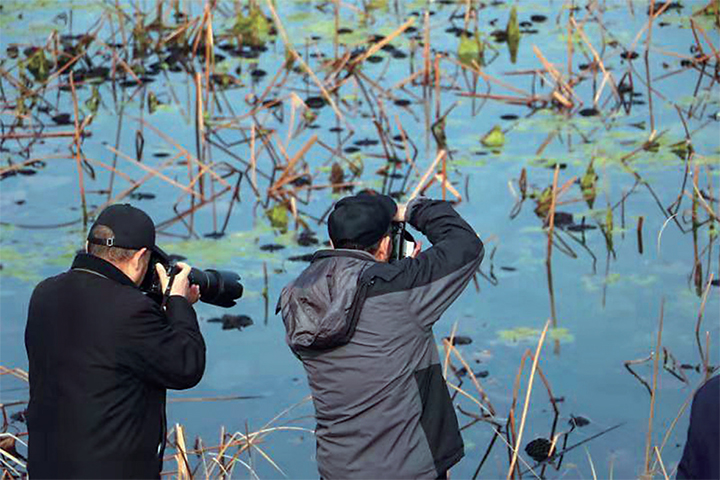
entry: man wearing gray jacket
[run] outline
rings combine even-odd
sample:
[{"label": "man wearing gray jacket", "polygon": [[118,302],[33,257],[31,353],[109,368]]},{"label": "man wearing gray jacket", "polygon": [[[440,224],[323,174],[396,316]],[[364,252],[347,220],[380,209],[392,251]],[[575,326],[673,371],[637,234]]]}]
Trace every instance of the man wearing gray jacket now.
[{"label": "man wearing gray jacket", "polygon": [[[483,258],[483,245],[475,232],[456,212],[448,202],[418,199],[398,208],[392,198],[382,195],[362,193],[341,199],[328,219],[328,229],[333,249],[318,251],[301,275],[283,289],[278,304],[286,328],[288,345],[302,362],[307,373],[316,413],[317,461],[321,478],[446,478],[447,471],[464,456],[464,448],[455,413],[442,372],[432,326],[466,287]],[[433,246],[413,257],[389,262],[391,247],[390,228],[393,220],[407,222],[426,236]]]}]

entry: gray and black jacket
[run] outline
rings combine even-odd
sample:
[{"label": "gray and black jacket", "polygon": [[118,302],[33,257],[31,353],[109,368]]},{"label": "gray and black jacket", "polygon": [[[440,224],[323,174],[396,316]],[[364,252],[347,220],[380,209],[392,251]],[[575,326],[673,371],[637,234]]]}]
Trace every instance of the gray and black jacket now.
[{"label": "gray and black jacket", "polygon": [[283,289],[278,304],[287,332],[286,341],[306,368],[316,413],[317,461],[322,478],[436,478],[464,457],[464,448],[455,413],[442,373],[432,326],[464,289],[478,268],[484,253],[483,245],[474,231],[447,202],[421,199],[409,203],[407,216],[410,224],[424,234],[433,245],[415,258],[407,258],[393,264],[378,262],[367,252],[343,249],[318,251],[309,266],[298,278]]}]

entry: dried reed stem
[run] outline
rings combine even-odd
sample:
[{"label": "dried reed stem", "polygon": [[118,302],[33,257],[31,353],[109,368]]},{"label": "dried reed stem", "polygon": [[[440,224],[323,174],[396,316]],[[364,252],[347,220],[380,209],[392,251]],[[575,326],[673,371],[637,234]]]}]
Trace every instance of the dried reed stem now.
[{"label": "dried reed stem", "polygon": [[548,319],[541,334],[534,356],[527,388],[524,406],[519,429],[515,443],[512,459],[506,477],[508,480],[512,477],[518,457],[519,450],[521,443],[532,391],[534,377],[536,372],[541,351],[546,335],[551,323],[551,319]]},{"label": "dried reed stem", "polygon": [[654,415],[655,403],[657,395],[657,384],[660,352],[662,341],[662,334],[664,311],[664,297],[661,302],[660,314],[658,328],[656,348],[654,353],[653,366],[653,379],[651,395],[650,412],[648,422],[648,430],[646,438],[645,467],[644,477],[651,477],[650,468],[650,464],[652,440],[652,431]]},{"label": "dried reed stem", "polygon": [[437,156],[430,166],[425,172],[407,200],[408,202],[416,197],[421,191],[426,181],[434,171],[440,161],[444,158],[447,153],[445,149],[439,151]]}]

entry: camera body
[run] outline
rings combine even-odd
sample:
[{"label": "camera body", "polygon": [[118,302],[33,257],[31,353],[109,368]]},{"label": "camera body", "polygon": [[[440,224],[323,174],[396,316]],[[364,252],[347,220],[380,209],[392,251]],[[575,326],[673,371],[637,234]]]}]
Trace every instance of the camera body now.
[{"label": "camera body", "polygon": [[[203,270],[192,268],[187,280],[193,285],[198,285],[200,292],[200,300],[206,303],[226,308],[234,306],[243,293],[243,287],[240,281],[240,276],[234,272],[211,269]],[[152,251],[147,273],[140,286],[142,290],[155,297],[162,297],[163,293],[157,273],[155,269],[155,264],[160,263],[171,277],[180,270],[169,255],[157,247]]]},{"label": "camera body", "polygon": [[392,222],[391,227],[391,233],[392,249],[389,261],[391,262],[398,261],[404,258],[411,256],[415,248],[416,243],[414,237],[406,230],[406,222]]}]

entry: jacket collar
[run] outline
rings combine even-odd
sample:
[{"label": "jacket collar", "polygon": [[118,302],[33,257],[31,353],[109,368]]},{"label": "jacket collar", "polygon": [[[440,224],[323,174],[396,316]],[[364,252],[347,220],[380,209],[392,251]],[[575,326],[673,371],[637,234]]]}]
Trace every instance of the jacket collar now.
[{"label": "jacket collar", "polygon": [[334,257],[350,257],[365,261],[378,262],[373,255],[365,251],[349,249],[324,249],[316,252],[313,256],[311,262],[313,262],[320,259]]},{"label": "jacket collar", "polygon": [[134,282],[123,272],[111,263],[99,257],[86,253],[78,253],[74,260],[71,268],[85,270],[93,272],[124,285],[132,286],[137,288]]}]

